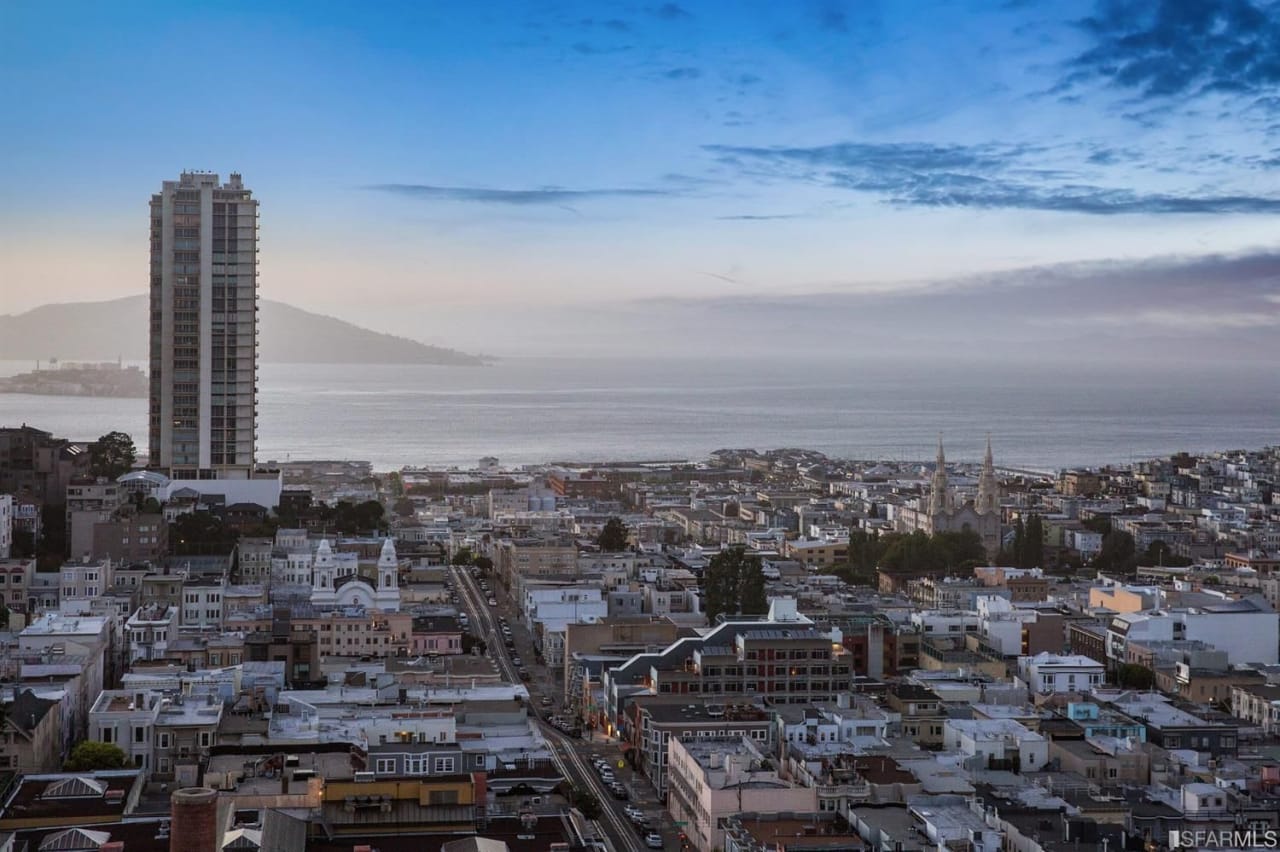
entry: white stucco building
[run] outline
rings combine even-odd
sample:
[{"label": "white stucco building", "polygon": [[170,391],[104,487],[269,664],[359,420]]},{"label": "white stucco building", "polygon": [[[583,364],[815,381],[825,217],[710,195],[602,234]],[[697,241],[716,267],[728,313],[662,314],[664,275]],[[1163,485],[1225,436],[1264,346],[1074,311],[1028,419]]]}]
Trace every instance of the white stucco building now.
[{"label": "white stucco building", "polygon": [[1018,661],[1018,676],[1031,692],[1045,694],[1089,691],[1102,684],[1105,678],[1105,665],[1084,655],[1061,655],[1043,652],[1034,656],[1019,656]]}]

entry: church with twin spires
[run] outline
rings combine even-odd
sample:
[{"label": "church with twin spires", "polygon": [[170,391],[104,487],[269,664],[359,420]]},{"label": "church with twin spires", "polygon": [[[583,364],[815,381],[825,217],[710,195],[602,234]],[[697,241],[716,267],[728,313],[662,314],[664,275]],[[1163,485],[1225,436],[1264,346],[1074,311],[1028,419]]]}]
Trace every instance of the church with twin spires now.
[{"label": "church with twin spires", "polygon": [[994,558],[1001,548],[1001,521],[999,484],[995,472],[991,444],[988,438],[985,456],[974,499],[960,502],[949,485],[943,444],[940,436],[934,472],[927,497],[916,501],[914,506],[903,507],[898,516],[896,526],[898,531],[908,533],[919,530],[929,534],[970,530],[978,534],[982,542],[988,558]]},{"label": "church with twin spires", "polygon": [[352,573],[348,566],[340,576],[339,571],[341,564],[336,558],[328,540],[322,540],[316,550],[312,565],[312,585],[310,600],[313,605],[322,609],[340,609],[350,607],[360,607],[367,610],[399,612],[401,605],[401,597],[398,585],[398,562],[393,540],[387,537],[384,541],[376,567],[376,586],[357,573]]}]

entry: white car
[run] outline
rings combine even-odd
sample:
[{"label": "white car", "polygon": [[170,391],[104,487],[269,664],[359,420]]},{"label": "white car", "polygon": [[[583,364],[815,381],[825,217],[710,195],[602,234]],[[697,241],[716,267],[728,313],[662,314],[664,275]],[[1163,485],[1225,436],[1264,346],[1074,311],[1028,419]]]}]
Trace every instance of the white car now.
[{"label": "white car", "polygon": [[645,843],[647,848],[652,849],[664,849],[664,843],[661,835],[655,832],[650,832],[645,837]]}]

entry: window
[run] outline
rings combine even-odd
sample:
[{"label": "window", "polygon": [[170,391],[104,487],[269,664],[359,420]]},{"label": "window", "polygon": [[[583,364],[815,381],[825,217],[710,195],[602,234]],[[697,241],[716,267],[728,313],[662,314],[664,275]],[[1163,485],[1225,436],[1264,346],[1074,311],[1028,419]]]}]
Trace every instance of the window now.
[{"label": "window", "polygon": [[146,727],[136,726],[134,728],[134,737],[133,742],[140,744],[146,742]]},{"label": "window", "polygon": [[453,757],[436,757],[434,763],[434,773],[437,774],[454,772],[455,767],[455,761]]},{"label": "window", "polygon": [[393,758],[377,758],[375,761],[375,772],[379,774],[394,774],[396,767],[396,760]]},{"label": "window", "polygon": [[167,732],[158,733],[157,740],[157,744],[159,748],[166,749],[170,748],[171,744],[171,735]]},{"label": "window", "polygon": [[114,727],[104,727],[101,731],[101,741],[104,743],[114,743],[116,740],[115,734],[116,734]]},{"label": "window", "polygon": [[199,743],[201,748],[207,748],[211,746],[213,734],[208,731],[202,731],[199,735]]}]

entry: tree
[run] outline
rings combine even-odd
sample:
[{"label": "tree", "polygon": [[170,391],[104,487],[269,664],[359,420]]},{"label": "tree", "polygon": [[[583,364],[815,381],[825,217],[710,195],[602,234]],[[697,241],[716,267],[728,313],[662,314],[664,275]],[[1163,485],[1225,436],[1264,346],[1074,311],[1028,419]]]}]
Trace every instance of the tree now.
[{"label": "tree", "polygon": [[474,562],[474,557],[470,548],[464,547],[456,552],[452,558],[451,564],[455,566],[471,566]]},{"label": "tree", "polygon": [[1117,671],[1117,682],[1121,687],[1140,690],[1153,688],[1154,682],[1154,673],[1147,667],[1134,663],[1127,663],[1121,665]]},{"label": "tree", "polygon": [[387,477],[387,486],[390,492],[393,497],[401,497],[405,495],[405,488],[403,478],[400,473],[392,471]]},{"label": "tree", "polygon": [[1138,560],[1138,566],[1156,566],[1185,567],[1194,563],[1192,559],[1174,554],[1168,544],[1160,539],[1151,543],[1143,555]]},{"label": "tree", "polygon": [[225,525],[221,519],[209,512],[199,511],[179,514],[170,526],[169,535],[170,552],[175,555],[219,555],[231,553],[238,538],[237,533]]},{"label": "tree", "polygon": [[489,557],[481,555],[473,558],[472,564],[481,571],[482,574],[487,575],[493,570],[493,562]]},{"label": "tree", "polygon": [[1100,550],[1094,561],[1094,565],[1098,570],[1126,574],[1132,572],[1136,566],[1135,544],[1131,535],[1120,530],[1113,530],[1103,536]]},{"label": "tree", "polygon": [[407,518],[412,517],[415,513],[415,506],[411,499],[404,497],[400,497],[395,500],[393,504],[393,510],[398,516]]},{"label": "tree", "polygon": [[13,529],[12,536],[11,553],[14,558],[30,558],[36,556],[35,536],[30,529]]},{"label": "tree", "polygon": [[1043,560],[1044,536],[1043,520],[1039,514],[1032,514],[1026,522],[1024,538],[1019,556],[1019,567],[1028,568],[1040,567]]},{"label": "tree", "polygon": [[594,794],[575,785],[570,791],[569,799],[570,805],[582,813],[583,817],[589,820],[598,819],[603,813],[603,809],[599,800]]},{"label": "tree", "polygon": [[10,619],[10,612],[7,606],[0,602],[0,630],[8,630]]},{"label": "tree", "polygon": [[103,477],[113,480],[130,471],[136,459],[136,450],[131,435],[117,431],[112,431],[102,436],[89,446],[89,473],[96,477]]},{"label": "tree", "polygon": [[78,743],[72,750],[64,766],[64,771],[79,772],[106,769],[129,768],[128,758],[122,749],[115,744],[86,740]]},{"label": "tree", "polygon": [[629,530],[625,523],[619,518],[615,516],[608,519],[598,536],[596,542],[602,551],[611,553],[625,551],[628,546]]},{"label": "tree", "polygon": [[889,538],[873,535],[865,530],[858,528],[850,531],[849,545],[847,560],[853,574],[863,576],[873,575],[885,550]]},{"label": "tree", "polygon": [[709,622],[713,624],[719,615],[745,613],[755,614],[764,613],[768,608],[761,563],[759,557],[746,554],[744,548],[739,546],[723,550],[712,558],[706,569],[702,580],[703,606]]}]

